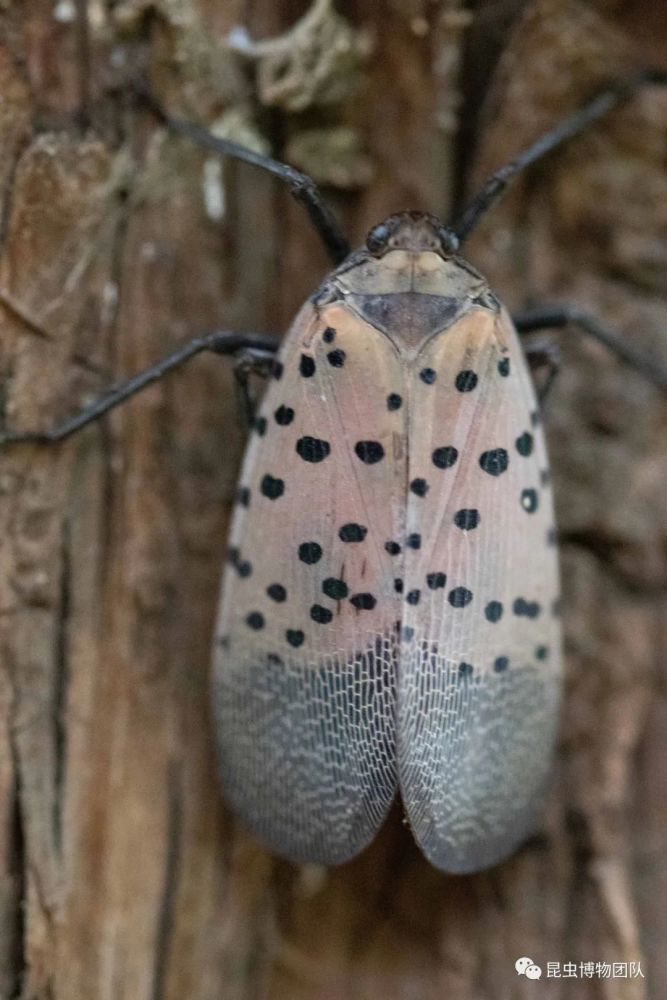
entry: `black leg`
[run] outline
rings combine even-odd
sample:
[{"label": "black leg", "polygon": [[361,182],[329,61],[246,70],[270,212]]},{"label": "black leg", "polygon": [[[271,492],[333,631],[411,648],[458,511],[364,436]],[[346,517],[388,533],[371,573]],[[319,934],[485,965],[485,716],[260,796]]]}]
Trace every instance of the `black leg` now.
[{"label": "black leg", "polygon": [[577,111],[570,115],[517,156],[513,161],[494,172],[451,228],[462,243],[487,211],[502,194],[518,173],[570,139],[580,134],[590,125],[629,99],[639,88],[649,85],[667,85],[667,72],[659,70],[650,70],[614,83]]},{"label": "black leg", "polygon": [[[536,389],[538,400],[541,405],[545,402],[562,367],[561,352],[558,344],[551,337],[536,337],[523,345],[524,353],[532,371],[546,367],[546,375]],[[517,317],[514,321],[518,330]]]},{"label": "black leg", "polygon": [[236,352],[234,359],[234,373],[241,400],[244,417],[249,427],[253,422],[256,405],[256,399],[251,395],[249,383],[252,375],[262,378],[266,378],[270,375],[273,368],[275,350],[269,351],[252,347],[248,347]]},{"label": "black leg", "polygon": [[253,349],[267,353],[275,350],[277,345],[270,337],[259,334],[244,334],[222,331],[216,331],[196,338],[171,353],[149,368],[111,389],[57,426],[41,431],[16,432],[0,431],[0,446],[24,443],[53,443],[60,442],[102,416],[143,389],[205,350],[222,355],[236,354],[240,350]]},{"label": "black leg", "polygon": [[519,333],[527,333],[538,330],[562,328],[568,325],[578,326],[601,343],[624,363],[634,368],[667,393],[667,370],[658,362],[632,347],[621,337],[604,326],[593,316],[572,305],[555,305],[535,308],[514,317],[515,326]]},{"label": "black leg", "polygon": [[172,116],[164,109],[151,93],[141,87],[135,87],[137,95],[158,120],[162,122],[170,131],[183,136],[198,145],[224,155],[228,155],[263,169],[287,183],[294,198],[304,206],[312,223],[334,264],[338,264],[348,256],[350,247],[332,212],[312,178],[288,165],[251,150],[233,141],[218,137],[198,124]]}]

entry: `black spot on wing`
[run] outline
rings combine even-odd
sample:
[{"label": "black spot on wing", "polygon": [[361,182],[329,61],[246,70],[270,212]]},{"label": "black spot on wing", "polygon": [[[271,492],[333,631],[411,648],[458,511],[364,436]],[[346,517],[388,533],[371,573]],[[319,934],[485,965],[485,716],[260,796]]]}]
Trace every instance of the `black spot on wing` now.
[{"label": "black spot on wing", "polygon": [[513,603],[513,611],[516,616],[534,619],[540,615],[541,608],[538,602],[534,601],[529,601],[522,597],[517,597]]},{"label": "black spot on wing", "polygon": [[285,601],[287,597],[287,592],[285,587],[278,583],[273,583],[267,587],[267,595],[273,600],[279,603],[281,603]]},{"label": "black spot on wing", "polygon": [[365,539],[368,529],[364,526],[355,522],[351,522],[341,526],[338,533],[340,540],[347,543],[361,542]]},{"label": "black spot on wing", "polygon": [[354,595],[350,599],[350,603],[358,610],[372,610],[375,606],[377,602],[375,597],[369,593],[359,593]]},{"label": "black spot on wing", "polygon": [[324,594],[334,600],[340,600],[348,597],[349,589],[344,580],[338,578],[330,577],[323,581],[322,588]]},{"label": "black spot on wing", "polygon": [[482,453],[479,459],[479,464],[483,471],[493,476],[499,476],[507,470],[509,462],[509,457],[505,448],[496,448]]},{"label": "black spot on wing", "polygon": [[473,370],[463,370],[458,373],[455,380],[456,389],[460,392],[464,393],[472,391],[475,389],[478,383],[478,376]]},{"label": "black spot on wing", "polygon": [[310,609],[310,615],[311,619],[319,624],[326,624],[332,621],[333,614],[330,610],[318,604],[313,604]]},{"label": "black spot on wing", "polygon": [[357,456],[360,460],[366,464],[374,464],[380,461],[384,458],[384,449],[381,443],[377,441],[372,441],[361,441],[357,442],[354,449]]},{"label": "black spot on wing", "polygon": [[454,465],[458,457],[458,450],[453,446],[443,446],[435,449],[432,454],[432,459],[433,463],[437,468],[446,469]]},{"label": "black spot on wing", "polygon": [[520,499],[521,505],[526,512],[533,513],[537,510],[539,502],[537,491],[531,487],[526,489],[522,490]]},{"label": "black spot on wing", "polygon": [[501,618],[503,614],[503,607],[502,603],[496,600],[492,600],[485,606],[485,616],[488,621],[492,623],[498,622]]},{"label": "black spot on wing", "polygon": [[316,370],[316,365],[314,360],[310,355],[302,354],[300,358],[299,367],[300,374],[304,377],[312,377]]},{"label": "black spot on wing", "polygon": [[332,367],[341,368],[344,366],[346,358],[346,353],[341,349],[334,349],[327,354],[327,360]]},{"label": "black spot on wing", "polygon": [[425,497],[429,489],[429,485],[425,479],[421,478],[414,478],[410,484],[410,491],[415,495],[419,497]]},{"label": "black spot on wing", "polygon": [[236,501],[239,505],[247,508],[250,504],[251,492],[248,486],[239,486],[236,493]]},{"label": "black spot on wing", "polygon": [[462,530],[467,531],[475,529],[480,524],[480,515],[478,509],[461,509],[456,512],[453,519],[456,526]]},{"label": "black spot on wing", "polygon": [[284,494],[285,488],[285,482],[281,479],[267,474],[263,476],[260,485],[260,491],[262,495],[272,500],[278,499]]},{"label": "black spot on wing", "polygon": [[322,556],[323,552],[322,548],[316,541],[307,541],[300,544],[298,551],[299,560],[309,565],[317,563]]},{"label": "black spot on wing", "polygon": [[294,409],[284,405],[279,406],[274,413],[274,420],[281,426],[286,426],[290,424],[294,417],[295,413]]},{"label": "black spot on wing", "polygon": [[532,454],[534,443],[533,435],[529,432],[525,431],[516,439],[515,444],[517,452],[523,457],[527,457]]},{"label": "black spot on wing", "polygon": [[462,608],[467,606],[472,601],[473,595],[471,591],[463,586],[459,586],[451,590],[448,595],[448,600],[451,606],[455,608]]},{"label": "black spot on wing", "polygon": [[331,447],[328,441],[308,436],[303,436],[296,443],[296,451],[303,460],[310,463],[318,463],[324,461],[329,455],[331,451]]}]

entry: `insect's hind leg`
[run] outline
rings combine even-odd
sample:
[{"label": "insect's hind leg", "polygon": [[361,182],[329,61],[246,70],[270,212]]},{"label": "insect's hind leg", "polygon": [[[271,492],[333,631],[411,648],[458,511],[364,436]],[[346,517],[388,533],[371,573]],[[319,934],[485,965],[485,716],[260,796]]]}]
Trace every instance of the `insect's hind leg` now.
[{"label": "insect's hind leg", "polygon": [[604,325],[593,315],[573,305],[560,304],[551,306],[536,307],[513,317],[516,329],[521,334],[548,329],[559,329],[569,326],[577,327],[600,342],[620,360],[642,374],[661,389],[667,393],[667,370],[661,363],[630,346],[624,338]]},{"label": "insect's hind leg", "polygon": [[276,341],[266,335],[251,333],[245,334],[228,331],[214,331],[195,338],[175,350],[153,365],[124,382],[112,387],[102,395],[56,426],[38,431],[12,431],[0,430],[0,447],[25,443],[51,444],[61,442],[101,417],[139,392],[148,385],[158,381],[174,369],[184,364],[199,353],[206,351],[222,355],[235,355],[242,351],[255,351],[267,356],[276,350]]}]

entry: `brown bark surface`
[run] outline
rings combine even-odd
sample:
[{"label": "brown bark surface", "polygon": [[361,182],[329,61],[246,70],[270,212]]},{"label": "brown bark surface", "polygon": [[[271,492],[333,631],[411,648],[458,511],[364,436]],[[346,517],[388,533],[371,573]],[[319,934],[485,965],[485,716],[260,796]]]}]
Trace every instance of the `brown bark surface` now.
[{"label": "brown bark surface", "polygon": [[[503,1000],[537,996],[562,1000],[662,1000],[667,994],[667,699],[665,695],[667,528],[664,400],[651,385],[574,331],[561,334],[565,366],[546,410],[561,533],[567,668],[558,762],[542,833],[506,864],[474,877],[448,877],[430,868],[413,844],[398,807],[371,848],[340,870],[298,868],[270,857],[234,824],[218,788],[207,694],[210,642],[227,521],[244,436],[228,363],[209,356],[144,392],[109,419],[57,448],[24,447],[0,454],[0,998],[31,1000]],[[302,211],[277,184],[249,166],[216,163],[156,128],[131,102],[129,80],[143,70],[171,108],[208,123],[220,118],[240,141],[251,135],[325,179],[337,168],[331,199],[354,241],[390,211],[412,207],[447,213],[454,199],[612,77],[666,57],[667,29],[660,5],[644,0],[481,3],[472,14],[456,0],[340,4],[349,24],[374,35],[374,52],[359,64],[357,93],[345,93],[355,73],[312,36],[278,78],[300,108],[268,107],[260,87],[270,54],[246,62],[224,44],[235,24],[264,39],[287,31],[308,6],[295,0],[126,0],[118,4],[29,1],[0,4],[0,401],[6,424],[18,429],[52,424],[116,379],[142,368],[191,335],[217,327],[282,331],[328,266]],[[649,353],[666,358],[667,95],[653,88],[528,175],[482,225],[466,252],[510,306],[569,300],[592,310]],[[641,962],[642,978],[524,980],[515,976],[514,961],[523,954],[539,962]],[[359,149],[341,153],[341,125]]]}]

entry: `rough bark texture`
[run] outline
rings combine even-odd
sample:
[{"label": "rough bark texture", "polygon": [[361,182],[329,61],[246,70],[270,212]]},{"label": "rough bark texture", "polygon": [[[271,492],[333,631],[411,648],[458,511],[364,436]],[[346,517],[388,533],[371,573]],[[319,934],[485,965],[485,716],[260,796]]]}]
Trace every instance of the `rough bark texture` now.
[{"label": "rough bark texture", "polygon": [[[559,761],[542,834],[506,864],[480,876],[449,878],[427,866],[396,810],[374,845],[339,870],[298,869],[267,856],[226,815],[216,778],[207,696],[209,647],[228,512],[243,441],[227,362],[206,357],[137,398],[107,421],[57,449],[25,447],[0,457],[0,997],[60,1000],[250,1000],[590,998],[645,1000],[667,996],[667,792],[666,607],[665,406],[655,389],[576,333],[562,334],[565,368],[547,409],[563,549],[567,673]],[[263,107],[256,86],[261,65],[240,60],[224,47],[229,28],[244,23],[255,38],[281,34],[306,9],[294,0],[154,0],[88,4],[88,32],[80,24],[85,5],[31,0],[0,5],[0,369],[4,418],[14,429],[48,425],[118,377],[134,372],[192,334],[218,326],[281,331],[327,267],[300,208],[266,176],[246,166],[224,165],[225,218],[218,219],[219,177],[199,151],[167,137],[132,107],[127,81],[143,68],[171,107],[210,123],[221,115],[239,138],[244,127],[326,177],[343,124],[362,150],[344,155],[332,201],[355,240],[388,212],[409,206],[447,212],[453,198],[623,70],[665,59],[665,13],[652,0],[486,2],[469,18],[456,0],[342,4],[341,14],[375,32],[375,53],[360,67],[360,93],[335,93],[351,74],[344,64],[321,86],[335,101],[294,110]],[[667,97],[653,88],[527,176],[471,239],[468,255],[510,305],[566,299],[588,307],[654,355],[667,356],[665,285]],[[515,976],[514,960],[525,953],[537,961],[641,961],[644,978],[525,981]],[[297,96],[311,87],[327,54],[305,46],[307,61],[289,66]]]}]

